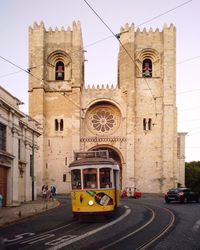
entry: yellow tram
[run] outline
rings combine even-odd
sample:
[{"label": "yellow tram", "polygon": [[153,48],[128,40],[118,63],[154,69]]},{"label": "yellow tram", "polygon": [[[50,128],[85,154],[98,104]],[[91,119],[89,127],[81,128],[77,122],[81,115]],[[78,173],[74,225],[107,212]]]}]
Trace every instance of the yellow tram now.
[{"label": "yellow tram", "polygon": [[88,214],[101,213],[105,214],[113,212],[119,206],[120,198],[120,178],[119,167],[116,161],[109,157],[109,153],[106,149],[101,151],[92,151],[75,153],[75,160],[69,166],[71,173],[71,179],[72,189],[71,193],[72,207],[72,211],[75,217],[76,216]]}]

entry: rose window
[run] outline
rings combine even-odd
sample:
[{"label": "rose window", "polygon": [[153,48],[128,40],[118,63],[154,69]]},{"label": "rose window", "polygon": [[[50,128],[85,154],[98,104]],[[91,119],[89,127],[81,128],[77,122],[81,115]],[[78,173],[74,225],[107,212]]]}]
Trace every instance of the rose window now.
[{"label": "rose window", "polygon": [[115,131],[117,128],[119,124],[119,120],[120,114],[118,109],[114,107],[110,106],[112,107],[107,106],[109,107],[100,107],[90,110],[87,118],[88,122],[87,122],[90,129],[93,132],[100,134],[107,134]]},{"label": "rose window", "polygon": [[97,113],[93,115],[92,123],[95,130],[96,129],[98,131],[103,131],[101,132],[109,131],[113,126],[115,122],[113,118],[113,115],[109,112],[102,111],[98,111]]}]

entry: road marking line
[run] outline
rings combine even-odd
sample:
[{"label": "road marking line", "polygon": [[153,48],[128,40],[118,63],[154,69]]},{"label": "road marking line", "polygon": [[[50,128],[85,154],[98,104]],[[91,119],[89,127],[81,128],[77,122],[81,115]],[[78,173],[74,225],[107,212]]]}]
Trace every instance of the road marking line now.
[{"label": "road marking line", "polygon": [[[71,223],[70,223],[66,225],[53,229],[50,230],[42,233],[38,235],[37,235],[34,233],[24,233],[19,235],[13,236],[16,238],[12,239],[10,239],[4,238],[3,240],[5,244],[6,242],[6,245],[13,245],[16,244],[16,241],[20,241],[18,243],[21,241],[23,241],[23,242],[19,244],[25,243],[24,242],[24,240],[28,242],[29,241],[35,240],[34,239],[46,234],[51,233],[64,228],[71,226],[72,224],[76,224],[78,222],[73,222]],[[24,237],[22,236],[26,235],[28,234],[28,236],[34,236],[32,237]],[[8,244],[7,243],[8,241]]]},{"label": "road marking line", "polygon": [[[62,243],[56,246],[54,246],[47,249],[50,250],[56,250],[71,244],[75,242],[85,238],[94,234],[106,228],[115,224],[123,219],[130,214],[131,210],[129,207],[128,209],[126,209],[125,213],[122,215],[117,219],[116,220],[109,223],[105,225],[94,230],[88,232],[84,234],[72,239]],[[48,243],[45,243],[45,245],[50,243],[46,242]]]},{"label": "road marking line", "polygon": [[200,224],[200,220],[199,220],[194,224],[193,229],[193,231],[197,232],[198,230],[199,232]]},{"label": "road marking line", "polygon": [[114,245],[119,242],[127,238],[141,230],[147,226],[155,219],[155,215],[154,211],[150,208],[146,208],[148,209],[152,212],[152,216],[150,220],[146,223],[134,231],[115,241],[99,249],[100,250],[102,250]]},{"label": "road marking line", "polygon": [[43,241],[43,240],[48,238],[53,237],[56,235],[54,234],[42,234],[44,235],[39,235],[35,237],[28,239],[20,243],[21,244],[26,244],[24,243],[30,244],[30,245],[35,243],[39,241]]},{"label": "road marking line", "polygon": [[31,233],[27,232],[28,233],[24,233],[17,235],[13,236],[16,238],[10,239],[4,238],[3,241],[4,243],[8,243],[6,242],[10,243],[14,242],[15,244],[15,242],[23,239],[24,237],[24,235],[32,236],[36,234],[35,233]]}]

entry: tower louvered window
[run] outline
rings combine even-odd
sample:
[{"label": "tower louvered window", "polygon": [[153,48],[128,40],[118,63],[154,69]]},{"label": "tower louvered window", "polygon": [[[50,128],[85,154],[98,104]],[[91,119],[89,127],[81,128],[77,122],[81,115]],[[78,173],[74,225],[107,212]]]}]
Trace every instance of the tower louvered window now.
[{"label": "tower louvered window", "polygon": [[150,59],[146,59],[143,61],[142,70],[143,77],[152,77],[152,61]]},{"label": "tower louvered window", "polygon": [[64,63],[62,61],[58,61],[56,64],[55,71],[55,79],[58,80],[64,80],[65,72],[64,67]]}]

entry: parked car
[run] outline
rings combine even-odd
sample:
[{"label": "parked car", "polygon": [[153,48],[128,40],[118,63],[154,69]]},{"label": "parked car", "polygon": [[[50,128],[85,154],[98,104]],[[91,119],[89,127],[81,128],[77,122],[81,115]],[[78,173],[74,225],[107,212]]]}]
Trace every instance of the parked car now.
[{"label": "parked car", "polygon": [[169,203],[173,201],[177,201],[183,203],[195,201],[195,202],[199,202],[200,198],[200,196],[198,192],[195,192],[193,191],[189,188],[174,188],[169,190],[167,191],[169,192],[165,193],[165,199],[166,203]]},{"label": "parked car", "polygon": [[123,198],[127,197],[132,198],[138,199],[136,198],[141,198],[142,194],[137,188],[132,187],[128,187],[124,189],[121,194],[121,197]]}]

